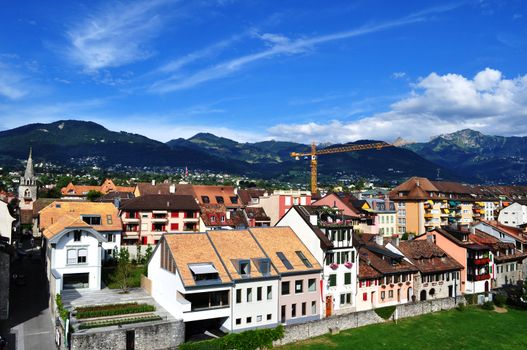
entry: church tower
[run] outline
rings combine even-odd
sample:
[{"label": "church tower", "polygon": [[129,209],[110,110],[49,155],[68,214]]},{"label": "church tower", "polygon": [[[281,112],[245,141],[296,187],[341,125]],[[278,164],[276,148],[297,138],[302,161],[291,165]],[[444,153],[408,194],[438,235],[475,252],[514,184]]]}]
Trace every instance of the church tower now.
[{"label": "church tower", "polygon": [[36,178],[34,174],[33,162],[32,157],[32,150],[30,147],[29,155],[24,175],[20,178],[20,182],[18,190],[19,206],[21,210],[32,210],[34,201],[37,199],[37,183]]}]

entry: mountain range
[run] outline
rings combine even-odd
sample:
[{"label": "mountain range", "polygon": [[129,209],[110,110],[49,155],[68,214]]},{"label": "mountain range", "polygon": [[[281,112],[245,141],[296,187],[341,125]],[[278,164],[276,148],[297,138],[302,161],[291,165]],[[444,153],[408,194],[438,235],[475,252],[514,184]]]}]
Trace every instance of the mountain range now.
[{"label": "mountain range", "polygon": [[[309,178],[309,159],[294,160],[289,154],[294,151],[299,152],[310,150],[309,144],[279,141],[267,141],[251,143],[241,143],[208,133],[200,133],[188,139],[177,138],[165,143],[132,133],[111,131],[96,123],[72,120],[63,120],[47,124],[36,123],[0,132],[0,160],[4,165],[19,165],[27,156],[29,146],[34,147],[33,155],[36,161],[44,161],[74,167],[89,159],[103,168],[117,164],[138,167],[184,167],[243,175],[257,178],[307,182]],[[326,155],[319,157],[319,174],[321,182],[347,177],[374,177],[386,181],[403,179],[410,176],[422,176],[434,179],[439,175],[442,179],[459,180],[470,182],[527,182],[523,175],[525,171],[524,159],[527,155],[527,137],[513,137],[488,136],[472,130],[462,130],[455,133],[437,136],[427,143],[413,143],[402,140],[397,147]],[[371,143],[379,140],[361,140],[350,144]]]}]

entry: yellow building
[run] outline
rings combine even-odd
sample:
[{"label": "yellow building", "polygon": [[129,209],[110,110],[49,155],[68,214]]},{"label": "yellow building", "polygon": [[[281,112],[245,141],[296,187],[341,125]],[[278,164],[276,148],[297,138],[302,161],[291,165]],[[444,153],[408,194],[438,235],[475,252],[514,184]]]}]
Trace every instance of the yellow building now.
[{"label": "yellow building", "polygon": [[474,199],[464,185],[455,182],[437,181],[431,181],[426,178],[413,177],[402,184],[393,189],[390,193],[390,199],[395,203],[395,207],[397,211],[397,228],[399,234],[409,233],[420,234],[437,227],[452,225],[467,225],[480,218],[482,210],[480,205]]}]

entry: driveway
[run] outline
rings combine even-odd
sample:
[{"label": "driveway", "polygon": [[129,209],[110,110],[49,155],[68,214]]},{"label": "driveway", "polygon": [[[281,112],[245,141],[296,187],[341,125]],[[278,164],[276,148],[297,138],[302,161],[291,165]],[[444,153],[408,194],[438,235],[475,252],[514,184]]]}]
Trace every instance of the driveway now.
[{"label": "driveway", "polygon": [[[12,282],[10,293],[10,317],[7,323],[3,325],[4,329],[2,334],[5,334],[5,328],[10,329],[10,334],[8,335],[9,349],[30,350],[49,350],[56,349],[54,342],[54,326],[48,306],[48,290],[47,281],[43,264],[40,258],[40,251],[36,248],[34,249],[26,249],[28,255],[20,260],[13,262],[11,272],[18,275],[23,274],[25,277],[22,283],[18,285]],[[33,259],[30,255],[34,255]]]}]

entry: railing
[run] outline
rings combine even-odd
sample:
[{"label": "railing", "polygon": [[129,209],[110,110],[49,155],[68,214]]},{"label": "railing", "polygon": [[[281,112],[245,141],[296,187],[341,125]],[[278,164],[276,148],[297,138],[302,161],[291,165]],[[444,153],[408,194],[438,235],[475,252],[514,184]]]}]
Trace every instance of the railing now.
[{"label": "railing", "polygon": [[468,262],[473,264],[476,265],[485,265],[489,263],[490,262],[490,258],[486,257],[482,257],[484,258],[469,258]]},{"label": "railing", "polygon": [[469,281],[481,281],[490,279],[491,277],[489,273],[485,274],[477,275],[467,275],[468,282]]}]

